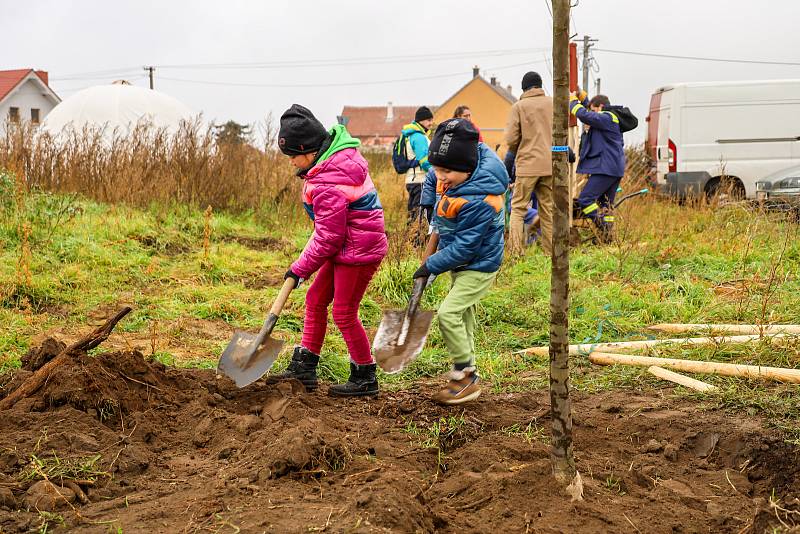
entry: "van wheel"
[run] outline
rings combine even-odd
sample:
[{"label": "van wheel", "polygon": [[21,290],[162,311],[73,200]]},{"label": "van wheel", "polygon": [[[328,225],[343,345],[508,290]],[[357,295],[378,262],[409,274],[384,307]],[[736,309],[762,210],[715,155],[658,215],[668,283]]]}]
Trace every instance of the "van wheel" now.
[{"label": "van wheel", "polygon": [[716,200],[718,202],[726,202],[742,200],[745,198],[746,194],[745,188],[739,179],[735,177],[715,177],[708,181],[704,190],[706,201],[711,202]]}]

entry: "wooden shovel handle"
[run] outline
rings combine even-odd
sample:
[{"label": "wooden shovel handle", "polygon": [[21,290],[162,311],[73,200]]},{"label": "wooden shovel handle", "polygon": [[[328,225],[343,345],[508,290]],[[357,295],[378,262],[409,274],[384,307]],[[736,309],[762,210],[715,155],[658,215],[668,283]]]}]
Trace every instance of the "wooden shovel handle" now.
[{"label": "wooden shovel handle", "polygon": [[436,252],[438,246],[439,238],[439,233],[434,230],[429,237],[424,254],[422,260],[424,262],[432,255]]},{"label": "wooden shovel handle", "polygon": [[277,316],[279,316],[291,292],[295,287],[296,281],[292,278],[287,278],[284,283],[279,293],[270,310],[270,314]]},{"label": "wooden shovel handle", "polygon": [[279,316],[291,292],[295,287],[295,280],[292,278],[287,278],[284,283],[276,299],[273,304],[267,317],[263,325],[256,338],[257,344],[260,346],[268,336],[270,336],[277,322]]}]

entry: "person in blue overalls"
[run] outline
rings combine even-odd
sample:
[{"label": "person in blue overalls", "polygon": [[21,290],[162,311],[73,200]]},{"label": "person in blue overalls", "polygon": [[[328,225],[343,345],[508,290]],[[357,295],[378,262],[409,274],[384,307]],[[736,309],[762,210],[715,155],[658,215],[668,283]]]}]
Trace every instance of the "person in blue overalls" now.
[{"label": "person in blue overalls", "polygon": [[620,128],[619,119],[613,112],[603,109],[611,106],[608,97],[604,95],[596,95],[589,102],[584,91],[580,96],[573,92],[570,97],[570,112],[589,127],[581,139],[580,156],[577,173],[590,175],[587,183],[581,192],[577,200],[580,210],[580,215],[591,219],[597,227],[600,241],[606,243],[611,242],[614,219],[612,210],[614,198],[625,170],[626,163],[623,147],[623,136]]}]

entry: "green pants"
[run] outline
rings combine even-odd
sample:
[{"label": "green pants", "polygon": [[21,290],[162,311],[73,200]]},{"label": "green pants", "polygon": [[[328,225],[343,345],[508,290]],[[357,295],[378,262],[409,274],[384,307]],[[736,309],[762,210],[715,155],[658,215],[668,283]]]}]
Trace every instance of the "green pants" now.
[{"label": "green pants", "polygon": [[440,305],[438,312],[439,328],[449,352],[455,363],[469,363],[474,364],[474,332],[476,324],[476,312],[477,304],[488,291],[496,276],[497,272],[489,273],[467,270],[458,272],[451,272],[452,282],[450,291]]}]

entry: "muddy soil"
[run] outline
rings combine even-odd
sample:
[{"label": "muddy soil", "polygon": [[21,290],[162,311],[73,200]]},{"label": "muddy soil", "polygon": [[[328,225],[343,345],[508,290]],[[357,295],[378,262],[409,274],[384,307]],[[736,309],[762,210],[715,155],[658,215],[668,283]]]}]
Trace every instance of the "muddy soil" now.
[{"label": "muddy soil", "polygon": [[[427,400],[437,383],[421,383],[412,391],[384,393],[376,400],[338,400],[327,397],[325,388],[308,395],[298,383],[266,384],[263,380],[243,390],[208,370],[177,370],[148,360],[136,351],[77,357],[74,364],[55,370],[44,387],[0,415],[0,533],[39,532],[47,519],[47,531],[168,533],[181,532],[543,532],[766,532],[800,523],[800,452],[757,418],[697,410],[692,402],[626,391],[574,396],[576,457],[585,485],[585,501],[573,504],[561,496],[551,477],[548,455],[548,394],[544,391],[483,395],[476,403],[457,409],[443,409]],[[58,342],[49,341],[24,359],[25,368],[0,379],[0,397],[6,395],[61,348]],[[769,505],[771,495],[780,499],[779,508]]]}]

